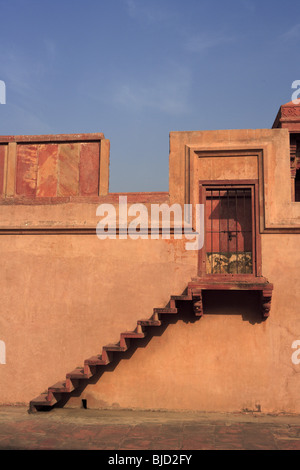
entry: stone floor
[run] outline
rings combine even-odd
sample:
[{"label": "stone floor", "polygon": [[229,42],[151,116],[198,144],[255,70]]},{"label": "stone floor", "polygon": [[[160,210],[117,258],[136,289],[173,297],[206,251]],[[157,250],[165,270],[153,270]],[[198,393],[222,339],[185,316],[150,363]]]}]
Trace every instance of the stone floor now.
[{"label": "stone floor", "polygon": [[231,414],[186,412],[110,410],[70,409],[54,409],[50,412],[43,412],[28,414],[26,407],[0,407],[0,450],[112,450],[119,451],[170,450],[183,452],[187,450],[300,450],[300,416],[275,416],[258,413]]}]

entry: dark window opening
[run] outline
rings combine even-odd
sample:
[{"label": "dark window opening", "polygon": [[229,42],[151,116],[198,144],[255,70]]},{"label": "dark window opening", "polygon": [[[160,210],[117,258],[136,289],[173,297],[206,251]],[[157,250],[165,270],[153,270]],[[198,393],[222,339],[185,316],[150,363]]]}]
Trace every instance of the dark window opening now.
[{"label": "dark window opening", "polygon": [[300,202],[300,169],[297,169],[295,179],[295,202]]}]

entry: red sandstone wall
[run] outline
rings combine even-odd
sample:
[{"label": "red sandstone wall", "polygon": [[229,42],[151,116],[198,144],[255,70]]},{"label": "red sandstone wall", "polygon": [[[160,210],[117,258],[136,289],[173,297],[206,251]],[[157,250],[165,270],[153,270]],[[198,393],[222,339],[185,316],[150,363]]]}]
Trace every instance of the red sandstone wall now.
[{"label": "red sandstone wall", "polygon": [[[129,240],[99,240],[95,234],[97,205],[102,202],[118,203],[118,195],[108,194],[108,141],[100,139],[100,160],[95,159],[98,149],[85,161],[86,140],[79,138],[70,159],[70,142],[65,138],[58,142],[49,138],[49,148],[39,141],[24,148],[26,138],[2,138],[0,149],[0,214],[1,298],[0,339],[6,346],[6,364],[0,364],[0,403],[26,403],[91,356],[100,353],[103,345],[118,341],[120,332],[134,328],[138,319],[151,317],[153,307],[164,307],[172,294],[181,294],[192,277],[197,274],[198,253],[185,250],[185,240]],[[79,397],[71,399],[67,406],[80,406],[84,397],[89,407],[122,407],[156,409],[194,409],[208,411],[223,411],[260,410],[264,412],[300,412],[298,396],[300,365],[292,362],[292,343],[299,338],[300,328],[298,314],[300,295],[296,280],[299,276],[299,205],[291,203],[288,172],[289,166],[288,133],[283,130],[245,130],[190,133],[177,133],[171,138],[170,155],[170,193],[128,194],[128,201],[145,203],[148,208],[151,203],[197,202],[198,179],[238,179],[257,178],[260,183],[260,224],[262,253],[262,273],[274,286],[270,318],[262,323],[257,298],[253,293],[221,293],[217,296],[206,292],[204,299],[204,318],[195,320],[188,308],[151,338],[146,338],[133,354],[129,352],[115,368],[109,366],[99,381],[87,386]],[[99,183],[96,196],[96,172]],[[227,151],[224,159],[219,151]]]},{"label": "red sandstone wall", "polygon": [[108,161],[107,142],[102,134],[32,136],[0,137],[0,198],[4,200],[11,198],[19,200],[49,198],[86,197],[99,196],[108,192]]},{"label": "red sandstone wall", "polygon": [[6,365],[0,365],[0,403],[28,402],[51,384],[65,378],[66,373],[83,364],[84,359],[100,353],[105,344],[118,341],[121,331],[135,329],[137,319],[151,317],[154,306],[163,307],[169,299],[170,293],[181,294],[187,282],[196,272],[196,258],[184,248],[183,241],[157,240],[100,240],[94,235],[50,235],[4,236],[0,236],[0,250],[4,255],[2,260],[1,338],[6,344]]},{"label": "red sandstone wall", "polygon": [[[254,293],[228,292],[220,293],[205,293],[204,298],[204,318],[195,320],[190,310],[186,309],[175,323],[171,322],[166,329],[162,328],[162,334],[155,335],[149,342],[145,340],[146,347],[138,348],[128,360],[122,360],[114,371],[105,373],[96,384],[90,385],[84,390],[80,399],[71,399],[67,406],[80,406],[80,400],[85,397],[90,408],[118,406],[127,408],[158,409],[183,409],[190,410],[239,412],[245,410],[260,410],[265,413],[300,413],[300,404],[298,399],[299,389],[300,366],[292,363],[292,343],[299,338],[300,325],[299,312],[299,291],[295,290],[293,280],[299,271],[299,259],[296,254],[300,236],[286,235],[283,248],[280,235],[265,235],[263,239],[263,252],[264,275],[275,282],[275,287],[270,318],[263,322],[260,314],[258,298]],[[289,270],[284,269],[288,264]]]}]

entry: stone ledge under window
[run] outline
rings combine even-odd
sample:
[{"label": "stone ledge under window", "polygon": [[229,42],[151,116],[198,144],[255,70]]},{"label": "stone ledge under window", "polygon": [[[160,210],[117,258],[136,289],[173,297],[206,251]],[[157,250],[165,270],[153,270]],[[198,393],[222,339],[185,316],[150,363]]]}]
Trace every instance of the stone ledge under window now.
[{"label": "stone ledge under window", "polygon": [[188,294],[193,300],[194,311],[197,316],[201,316],[203,313],[202,290],[217,290],[224,291],[228,290],[247,291],[256,291],[260,292],[260,301],[262,317],[265,319],[269,317],[270,313],[273,288],[273,284],[269,283],[268,279],[261,277],[256,277],[251,280],[223,280],[218,279],[216,280],[208,280],[204,278],[193,278],[191,282],[188,285]]}]

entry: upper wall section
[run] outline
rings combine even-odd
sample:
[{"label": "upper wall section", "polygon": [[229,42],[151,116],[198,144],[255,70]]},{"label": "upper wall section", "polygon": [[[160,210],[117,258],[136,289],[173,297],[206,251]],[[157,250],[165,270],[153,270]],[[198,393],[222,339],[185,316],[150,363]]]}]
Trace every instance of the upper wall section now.
[{"label": "upper wall section", "polygon": [[297,104],[292,101],[281,106],[279,110],[275,120],[272,127],[275,128],[283,128],[288,129],[290,133],[296,133],[300,132],[300,104]]},{"label": "upper wall section", "polygon": [[[109,173],[110,143],[101,132],[93,134],[82,134],[27,136],[0,136],[0,234],[63,233],[96,233],[96,227],[99,220],[96,213],[99,204],[109,204],[115,207],[118,215],[119,196],[123,193],[109,193]],[[163,192],[155,193],[125,193],[129,204],[142,203],[148,207],[153,203],[161,204],[168,202],[168,192]]]},{"label": "upper wall section", "polygon": [[[0,137],[0,233],[65,232],[75,231],[94,233],[99,219],[96,213],[99,204],[112,204],[118,212],[119,197],[122,193],[109,193],[109,142],[102,133],[90,134],[35,136],[18,136]],[[280,128],[266,129],[170,132],[169,177],[169,192],[137,193],[124,193],[128,198],[128,203],[141,203],[150,208],[150,204],[199,204],[199,181],[257,181],[259,188],[259,224],[261,233],[300,232],[300,203],[293,201],[291,190],[291,159],[290,128]],[[285,108],[291,107],[284,104],[276,120],[281,123]],[[296,111],[287,111],[289,115],[300,110],[300,105]],[[293,118],[295,123],[298,117]]]},{"label": "upper wall section", "polygon": [[170,203],[193,204],[199,203],[199,181],[236,181],[257,180],[259,184],[260,232],[300,231],[300,204],[292,202],[290,182],[290,150],[289,131],[285,129],[263,129],[251,130],[229,130],[182,132],[172,132],[170,136],[169,183]]},{"label": "upper wall section", "polygon": [[299,203],[300,201],[300,103],[292,101],[281,106],[279,110],[273,125],[273,128],[278,128],[287,129],[290,134],[290,160],[291,182],[291,186],[292,200]]},{"label": "upper wall section", "polygon": [[108,194],[109,174],[109,143],[100,132],[96,134],[31,136],[0,137],[0,193],[1,203],[18,203],[28,200],[40,200],[46,198],[65,198],[90,197]]}]

